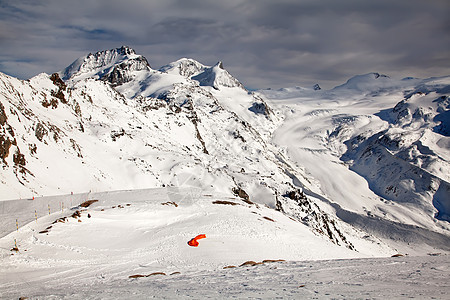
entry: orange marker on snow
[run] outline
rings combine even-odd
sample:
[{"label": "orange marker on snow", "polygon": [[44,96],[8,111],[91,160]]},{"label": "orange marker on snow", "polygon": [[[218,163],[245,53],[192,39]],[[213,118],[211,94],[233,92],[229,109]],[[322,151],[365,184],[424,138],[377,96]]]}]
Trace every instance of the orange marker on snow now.
[{"label": "orange marker on snow", "polygon": [[199,245],[199,244],[198,240],[201,239],[206,238],[206,235],[205,234],[201,234],[199,235],[198,235],[194,238],[189,241],[188,244],[190,246],[194,247],[198,247]]}]

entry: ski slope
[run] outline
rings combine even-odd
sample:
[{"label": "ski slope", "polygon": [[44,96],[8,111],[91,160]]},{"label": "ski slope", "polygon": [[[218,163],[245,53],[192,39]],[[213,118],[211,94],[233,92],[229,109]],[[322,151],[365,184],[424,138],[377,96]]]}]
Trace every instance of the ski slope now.
[{"label": "ski slope", "polygon": [[[39,217],[0,238],[1,269],[0,298],[28,297],[41,299],[88,298],[99,299],[156,297],[161,298],[210,296],[214,298],[243,297],[301,297],[341,295],[346,298],[365,294],[375,296],[420,293],[437,296],[445,290],[432,289],[430,284],[438,284],[449,273],[447,256],[420,258],[426,261],[419,265],[419,258],[408,257],[377,259],[367,259],[376,256],[390,256],[397,253],[393,249],[363,238],[352,241],[363,251],[359,252],[335,245],[321,235],[314,234],[307,226],[265,206],[247,203],[238,198],[205,194],[199,189],[164,188],[147,190],[97,193],[56,197],[42,197],[26,201],[5,201],[11,209],[16,204],[16,211],[26,211],[40,206],[34,203],[65,203],[65,208]],[[407,287],[418,279],[418,273],[407,277],[405,272],[412,268],[427,279],[427,284],[416,284],[414,290]],[[207,238],[199,240],[199,247],[191,247],[186,243],[198,234],[205,234]],[[270,260],[263,264],[240,266],[247,261],[260,262]],[[87,200],[99,200],[84,208],[79,205]],[[401,274],[400,278],[389,281],[382,275],[391,276]],[[134,275],[151,275],[147,277],[129,278]],[[2,212],[2,217],[11,213],[12,209]],[[81,212],[79,217],[71,217],[77,211]],[[361,258],[357,260],[341,260],[344,258]],[[18,251],[12,251],[16,243]],[[74,206],[67,205],[70,200]]]}]

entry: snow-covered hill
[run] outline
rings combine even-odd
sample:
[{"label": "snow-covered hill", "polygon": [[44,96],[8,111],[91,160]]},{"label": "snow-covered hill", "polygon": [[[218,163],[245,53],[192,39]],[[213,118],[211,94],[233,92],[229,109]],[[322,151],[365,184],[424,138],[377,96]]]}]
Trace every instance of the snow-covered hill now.
[{"label": "snow-covered hill", "polygon": [[[9,299],[27,297],[31,299],[98,298],[105,299],[178,298],[199,297],[230,298],[234,296],[271,298],[277,296],[298,298],[323,297],[356,298],[363,294],[368,297],[426,296],[439,297],[448,293],[448,256],[433,252],[424,257],[411,256],[377,259],[367,258],[373,256],[390,256],[396,252],[381,243],[365,238],[353,239],[362,253],[332,244],[326,237],[315,234],[304,223],[296,221],[282,213],[263,206],[246,202],[238,197],[204,194],[200,189],[160,188],[160,189],[97,193],[37,198],[33,201],[24,200],[2,201],[1,228],[6,227],[5,215],[38,210],[38,219],[26,224],[0,239],[0,297]],[[199,234],[205,234],[198,247],[189,247],[187,241]]]},{"label": "snow-covered hill", "polygon": [[[219,63],[213,66],[206,66],[194,60],[184,58],[156,70],[130,47],[123,47],[82,56],[65,69],[52,75],[41,74],[25,82],[0,73],[0,213],[1,264],[8,267],[4,274],[21,275],[26,286],[39,273],[55,280],[66,273],[82,282],[119,278],[137,273],[186,271],[195,268],[210,270],[247,260],[281,259],[296,260],[389,256],[398,252],[414,255],[450,251],[449,130],[449,111],[450,77],[396,80],[377,73],[356,76],[343,85],[327,91],[314,87],[250,92]],[[187,246],[186,241],[201,232],[208,236],[196,250]],[[99,200],[84,211],[77,205],[86,200]],[[23,287],[13,279],[0,283],[18,289]],[[99,266],[103,271],[80,269],[77,265]],[[70,217],[78,209],[81,215],[81,223]],[[10,256],[15,240],[20,251]],[[47,274],[59,265],[55,276]],[[29,277],[22,275],[29,268]]]}]

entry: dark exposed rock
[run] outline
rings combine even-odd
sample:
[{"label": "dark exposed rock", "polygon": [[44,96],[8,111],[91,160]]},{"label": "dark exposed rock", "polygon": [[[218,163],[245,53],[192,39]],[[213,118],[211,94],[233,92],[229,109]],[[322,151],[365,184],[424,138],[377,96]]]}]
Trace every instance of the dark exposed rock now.
[{"label": "dark exposed rock", "polygon": [[70,139],[70,142],[74,151],[76,152],[78,157],[82,158],[83,156],[81,152],[81,148],[76,142],[74,139]]},{"label": "dark exposed rock", "polygon": [[124,136],[126,134],[124,129],[122,127],[120,131],[112,131],[111,133],[111,137],[112,141],[115,141],[120,137]]},{"label": "dark exposed rock", "polygon": [[25,167],[26,163],[25,155],[21,153],[19,148],[17,148],[15,153],[13,154],[14,170],[15,173],[17,178],[21,184],[24,184],[19,177],[19,175],[24,180],[26,180],[26,175],[28,174],[32,176],[35,176]]},{"label": "dark exposed rock", "polygon": [[140,56],[126,61],[125,61],[120,64],[115,66],[111,71],[101,78],[101,80],[109,82],[114,86],[118,86],[123,84],[132,80],[133,78],[129,72],[134,71],[147,70],[151,68],[146,58]]},{"label": "dark exposed rock", "polygon": [[4,107],[0,101],[0,125],[3,126],[6,124],[7,118],[6,113]]},{"label": "dark exposed rock", "polygon": [[42,125],[43,124],[39,122],[36,124],[35,131],[35,135],[37,139],[41,142],[43,141],[44,135],[45,137],[48,133],[48,130]]},{"label": "dark exposed rock", "polygon": [[20,151],[18,147],[17,149],[13,156],[13,161],[15,165],[20,166],[25,166],[26,164],[25,156]]},{"label": "dark exposed rock", "polygon": [[7,137],[1,134],[0,135],[0,158],[5,166],[6,165],[7,165],[6,159],[9,155],[9,152],[12,145],[13,144],[11,140]]},{"label": "dark exposed rock", "polygon": [[[328,214],[322,211],[315,203],[310,201],[302,191],[296,189],[285,193],[283,197],[290,200],[279,200],[279,206],[283,208],[282,202],[286,203],[292,200],[296,203],[297,208],[293,211],[289,204],[284,209],[285,213],[299,220],[311,228],[319,234],[327,236],[332,242],[338,245],[344,245],[351,250],[355,250],[353,244],[347,240],[345,236],[337,226],[335,220],[331,218]],[[296,213],[292,214],[292,212],[300,210],[301,214]]]},{"label": "dark exposed rock", "polygon": [[[68,103],[63,92],[64,91],[65,91],[67,87],[65,83],[61,79],[58,74],[59,73],[55,73],[50,76],[50,80],[58,87],[58,91],[52,91],[51,94],[54,97],[58,99],[63,103],[66,104]],[[54,109],[53,105],[52,103],[52,106]]]},{"label": "dark exposed rock", "polygon": [[[53,91],[52,90],[51,95],[55,98],[59,99],[62,103],[66,104],[68,103],[63,92],[60,90],[56,91],[58,92]],[[53,105],[52,103],[52,106],[54,109]]]},{"label": "dark exposed rock", "polygon": [[50,76],[50,80],[52,80],[55,85],[59,87],[60,90],[66,90],[67,87],[63,80],[60,77],[58,73],[54,73]]},{"label": "dark exposed rock", "polygon": [[272,109],[268,106],[262,98],[255,94],[253,94],[253,98],[255,99],[255,102],[253,102],[251,107],[248,108],[249,111],[251,111],[256,114],[260,114],[264,115],[267,119],[270,119],[273,113]]},{"label": "dark exposed rock", "polygon": [[74,111],[77,116],[82,117],[81,107],[80,106],[78,102],[76,100],[73,105],[73,107]]},{"label": "dark exposed rock", "polygon": [[236,187],[232,189],[233,192],[236,196],[241,198],[245,202],[249,204],[253,204],[254,203],[250,201],[249,196],[244,190],[239,187]]},{"label": "dark exposed rock", "polygon": [[250,108],[247,109],[257,114],[260,114],[267,115],[267,107],[265,103],[255,102],[254,102]]},{"label": "dark exposed rock", "polygon": [[[56,109],[58,106],[58,101],[56,97],[51,99],[50,102],[45,96],[43,101],[42,99],[42,103],[41,101],[42,106],[46,108],[51,107],[52,109]],[[52,91],[52,96],[54,92],[55,91]]]},{"label": "dark exposed rock", "polygon": [[303,192],[298,190],[292,190],[294,191],[289,191],[284,195],[282,196],[297,201],[301,200],[305,200],[307,199]]},{"label": "dark exposed rock", "polygon": [[233,131],[232,134],[235,139],[239,139],[244,143],[246,142],[245,138],[241,135],[239,131]]},{"label": "dark exposed rock", "polygon": [[29,150],[31,155],[35,155],[37,151],[37,147],[36,144],[32,143],[34,144],[29,144]]}]

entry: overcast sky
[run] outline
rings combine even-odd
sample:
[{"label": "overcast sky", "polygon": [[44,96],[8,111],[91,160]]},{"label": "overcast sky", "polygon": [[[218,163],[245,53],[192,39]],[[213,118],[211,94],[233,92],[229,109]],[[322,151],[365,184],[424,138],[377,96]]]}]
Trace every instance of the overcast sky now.
[{"label": "overcast sky", "polygon": [[224,67],[245,85],[251,88],[306,86],[318,83],[327,89],[342,83],[353,75],[378,72],[395,77],[415,76],[423,78],[433,76],[450,75],[450,0],[221,0],[29,0],[0,0],[0,71],[24,79],[42,72],[51,73],[63,69],[78,57],[94,52],[128,45],[147,58],[152,67],[156,68],[183,57],[193,58],[208,66],[223,60]]}]

